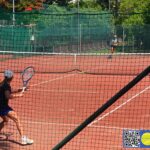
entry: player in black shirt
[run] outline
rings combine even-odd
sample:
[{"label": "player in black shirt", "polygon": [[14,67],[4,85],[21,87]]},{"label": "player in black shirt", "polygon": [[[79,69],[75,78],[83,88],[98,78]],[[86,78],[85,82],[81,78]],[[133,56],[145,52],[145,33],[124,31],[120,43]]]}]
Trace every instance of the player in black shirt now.
[{"label": "player in black shirt", "polygon": [[2,119],[3,120],[0,124],[0,133],[1,131],[6,124],[7,124],[9,119],[13,120],[14,121],[16,125],[18,130],[21,137],[21,144],[25,145],[28,144],[32,144],[33,142],[33,140],[29,139],[25,136],[23,136],[23,132],[21,127],[19,118],[18,118],[17,114],[9,105],[9,100],[17,97],[22,97],[23,95],[23,94],[20,89],[13,91],[12,90],[10,84],[13,79],[13,72],[10,70],[5,70],[4,75],[4,79],[0,84],[0,116]]}]

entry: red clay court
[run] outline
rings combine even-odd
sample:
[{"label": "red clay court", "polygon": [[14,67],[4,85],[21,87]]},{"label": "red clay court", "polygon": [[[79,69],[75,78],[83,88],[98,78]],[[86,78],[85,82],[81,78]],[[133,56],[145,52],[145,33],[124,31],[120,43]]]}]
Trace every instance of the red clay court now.
[{"label": "red clay court", "polygon": [[[0,149],[4,150],[50,150],[65,137],[108,100],[122,88],[127,84],[138,74],[147,67],[150,63],[149,55],[127,54],[114,55],[112,59],[108,59],[106,55],[66,55],[57,54],[53,55],[31,55],[27,56],[21,55],[14,58],[14,56],[9,54],[0,56],[1,62],[0,71],[2,72],[6,69],[11,69],[15,72],[15,77],[12,86],[14,87],[18,87],[22,86],[20,73],[26,66],[33,66],[36,72],[34,77],[30,82],[30,89],[25,93],[24,97],[11,100],[11,106],[17,111],[24,129],[25,134],[34,139],[34,145],[22,146],[19,143],[19,135],[13,122],[10,121],[9,124],[4,131],[14,133],[7,141],[0,141]],[[61,149],[72,150],[126,150],[123,146],[123,130],[138,130],[142,129],[148,130],[150,126],[150,110],[149,112],[150,105],[149,101],[150,93],[150,77],[146,76],[144,79],[122,97],[103,113],[93,122],[82,131]],[[2,80],[4,74],[0,73],[0,79]],[[130,148],[131,150],[135,148]]]}]

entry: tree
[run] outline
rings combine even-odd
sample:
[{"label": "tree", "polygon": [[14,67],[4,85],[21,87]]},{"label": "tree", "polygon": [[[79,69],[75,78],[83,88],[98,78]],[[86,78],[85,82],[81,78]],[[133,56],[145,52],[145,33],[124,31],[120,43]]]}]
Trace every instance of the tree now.
[{"label": "tree", "polygon": [[58,3],[58,5],[65,6],[69,5],[67,4],[72,0],[56,0],[56,3]]},{"label": "tree", "polygon": [[51,4],[56,3],[61,6],[67,6],[69,2],[73,1],[71,0],[45,0],[46,5],[47,4]]},{"label": "tree", "polygon": [[[29,7],[34,8],[32,9],[37,9],[42,8],[42,4],[44,0],[14,0],[15,4],[15,11],[22,11]],[[8,10],[12,10],[13,6],[13,0],[0,0],[0,4],[4,9]]]},{"label": "tree", "polygon": [[109,9],[109,4],[110,0],[96,0],[97,3],[101,5],[103,9]]},{"label": "tree", "polygon": [[49,5],[53,4],[54,0],[45,0],[46,5],[47,4],[51,4]]},{"label": "tree", "polygon": [[81,11],[101,11],[102,9],[102,7],[98,4],[96,0],[80,0],[80,3],[79,3]]},{"label": "tree", "polygon": [[125,25],[141,25],[146,23],[150,23],[150,20],[148,19],[150,16],[150,1],[148,0],[122,0],[120,4],[119,12],[120,12],[119,22]]}]

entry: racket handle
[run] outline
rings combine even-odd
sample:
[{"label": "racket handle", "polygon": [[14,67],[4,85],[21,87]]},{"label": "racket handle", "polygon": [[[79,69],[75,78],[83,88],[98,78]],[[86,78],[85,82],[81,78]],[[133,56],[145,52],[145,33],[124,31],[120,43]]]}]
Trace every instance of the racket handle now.
[{"label": "racket handle", "polygon": [[27,87],[23,87],[21,93],[24,93],[26,88]]}]

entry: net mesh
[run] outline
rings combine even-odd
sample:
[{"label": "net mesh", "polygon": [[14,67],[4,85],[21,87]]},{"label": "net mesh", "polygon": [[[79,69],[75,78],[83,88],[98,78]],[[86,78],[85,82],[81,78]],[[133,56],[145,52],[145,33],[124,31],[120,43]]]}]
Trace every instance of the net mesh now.
[{"label": "net mesh", "polygon": [[15,13],[16,21],[14,25],[7,17],[8,15],[10,19],[12,15],[8,13],[0,17],[0,25],[0,46],[1,50],[6,51],[18,51],[39,52],[70,53],[83,53],[100,52],[110,49],[110,42],[114,34],[116,34],[118,38],[119,43],[116,49],[118,52],[133,53],[149,53],[150,45],[149,41],[150,37],[149,30],[150,26],[148,25],[138,26],[140,25],[128,26],[115,26],[113,23],[113,15],[109,13],[79,13],[57,14],[35,13]]},{"label": "net mesh", "polygon": [[[52,51],[58,52],[62,51],[67,52],[75,52],[80,50],[78,46],[82,38],[82,43],[93,43],[92,41],[99,43],[98,40],[106,40],[106,39],[112,31],[111,30],[111,25],[112,15],[107,13],[79,13],[81,14],[74,13],[60,14],[32,13],[34,14],[28,13],[15,13],[16,21],[14,25],[12,22],[8,22],[7,17],[5,19],[1,16],[5,21],[0,22],[1,26],[0,27],[1,32],[0,35],[2,37],[0,41],[1,50],[18,51],[37,51],[54,52]],[[8,15],[10,19],[12,14],[8,13]]]},{"label": "net mesh", "polygon": [[[23,69],[29,66],[33,66],[35,69],[35,74],[29,85],[30,86],[29,90],[25,92],[24,97],[19,98],[10,101],[10,104],[19,115],[24,132],[29,137],[34,139],[35,143],[33,145],[25,147],[24,149],[38,150],[45,149],[50,149],[60,141],[90,115],[101,106],[110,98],[136,76],[140,72],[150,64],[149,53],[114,53],[111,59],[108,57],[110,54],[70,53],[52,53],[1,51],[0,54],[0,73],[0,79],[3,80],[3,73],[5,69],[11,69],[16,73],[11,85],[15,88],[22,86],[21,73]],[[150,93],[150,78],[147,76],[131,90],[122,97],[119,101],[114,104],[80,133],[62,149],[78,150],[83,149],[103,149],[108,150],[114,147],[119,150],[123,148],[123,130],[133,130],[148,129],[150,124],[149,115],[149,103],[148,101]],[[22,149],[22,145],[16,144],[20,142],[20,137],[14,123],[11,120],[8,125],[4,128],[3,132],[7,133],[9,132],[14,134],[9,137],[9,140],[3,141],[3,144],[6,143],[13,149],[17,150]]]},{"label": "net mesh", "polygon": [[[90,115],[94,112],[145,68],[150,65],[150,59],[149,25],[126,27],[112,25],[112,14],[78,14],[74,13],[70,14],[25,14],[19,13],[15,15],[16,19],[15,24],[9,23],[10,17],[7,13],[6,20],[0,20],[0,80],[3,81],[3,71],[9,68],[15,72],[13,81],[11,83],[12,88],[18,88],[22,87],[21,74],[26,67],[31,66],[35,67],[35,74],[29,84],[29,89],[25,92],[23,97],[10,100],[10,105],[17,113],[20,119],[21,125],[23,129],[23,134],[34,140],[34,144],[29,146],[23,147],[20,143],[20,137],[14,122],[10,120],[5,128],[1,132],[5,134],[10,135],[7,140],[0,140],[0,149],[23,150],[21,149],[32,150],[46,150],[51,149]],[[149,112],[150,82],[150,77],[146,76],[143,80],[122,97],[80,133],[70,142],[63,147],[63,149],[70,150],[109,150],[113,149],[118,150],[124,149],[128,146],[131,146],[131,149],[135,149],[134,137],[123,141],[124,134],[130,130],[145,130],[149,132],[150,122]],[[110,41],[113,34],[117,34],[119,42],[114,54],[109,54],[110,50]]]}]

